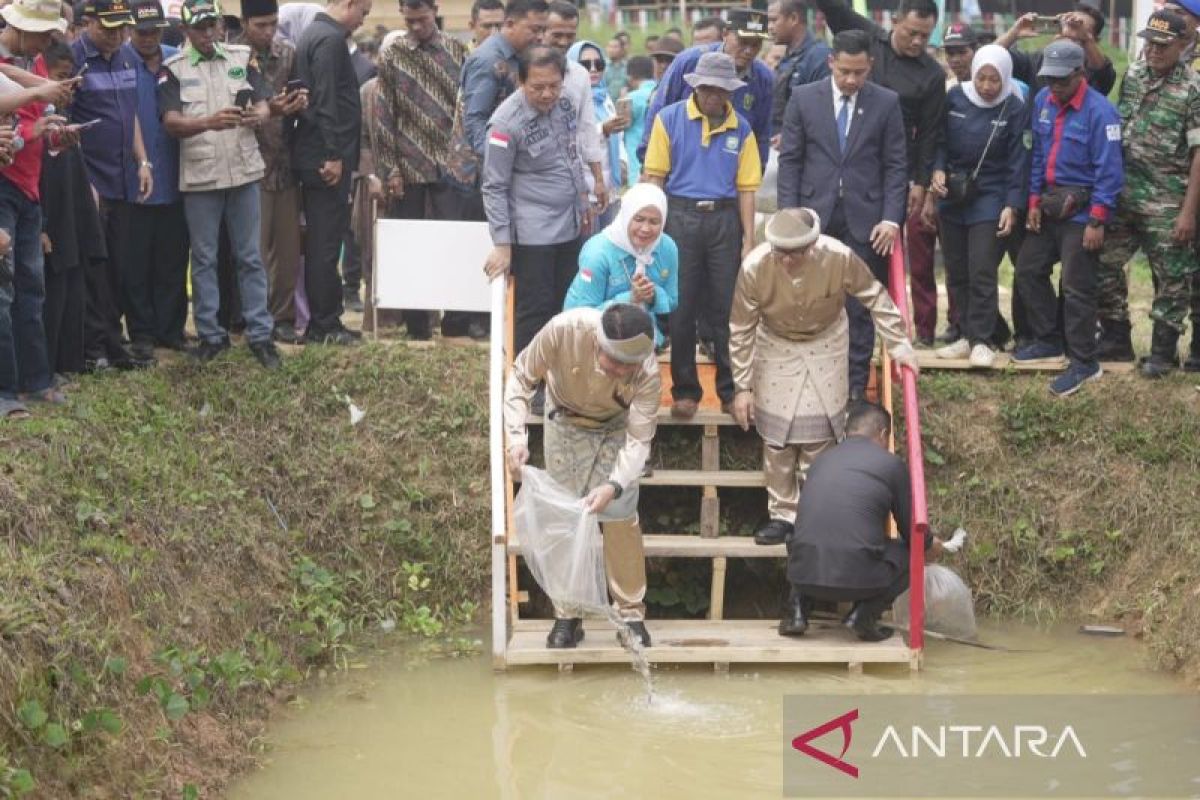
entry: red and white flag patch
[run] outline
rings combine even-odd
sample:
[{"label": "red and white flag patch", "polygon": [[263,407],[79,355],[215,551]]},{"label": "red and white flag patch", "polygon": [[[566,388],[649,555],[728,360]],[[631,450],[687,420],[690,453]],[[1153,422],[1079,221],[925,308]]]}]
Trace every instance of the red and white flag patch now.
[{"label": "red and white flag patch", "polygon": [[493,131],[489,133],[488,144],[504,148],[507,148],[509,144],[510,138],[507,134],[497,131]]},{"label": "red and white flag patch", "polygon": [[579,274],[583,281],[588,283],[592,282],[593,274],[590,270],[582,269]]}]

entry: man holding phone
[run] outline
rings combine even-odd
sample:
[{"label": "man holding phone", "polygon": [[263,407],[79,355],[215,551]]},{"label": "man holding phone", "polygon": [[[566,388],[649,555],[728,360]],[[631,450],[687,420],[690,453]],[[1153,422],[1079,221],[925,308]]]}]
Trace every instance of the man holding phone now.
[{"label": "man holding phone", "polygon": [[[192,355],[206,363],[230,347],[229,337],[218,321],[219,293],[217,257],[222,220],[228,229],[236,267],[247,340],[252,354],[268,370],[280,366],[280,358],[272,341],[273,321],[267,307],[267,280],[260,253],[260,204],[258,184],[266,171],[254,132],[270,118],[269,89],[257,69],[249,46],[219,43],[217,30],[221,12],[213,0],[183,0],[181,17],[188,43],[180,53],[165,62],[159,78],[158,101],[166,132],[180,140],[180,183],[191,240],[192,258],[193,314],[200,343]],[[236,106],[240,94],[246,106]]]},{"label": "man holding phone", "polygon": [[1105,26],[1105,16],[1092,0],[1078,0],[1071,11],[1052,18],[1032,12],[1019,17],[1010,30],[996,40],[996,44],[1008,48],[1013,59],[1013,77],[1024,82],[1035,90],[1047,85],[1040,73],[1043,60],[1043,51],[1028,52],[1016,46],[1020,40],[1049,33],[1074,42],[1084,49],[1085,57],[1085,77],[1090,87],[1107,96],[1116,84],[1117,75],[1112,62],[1099,47],[1099,38]]}]

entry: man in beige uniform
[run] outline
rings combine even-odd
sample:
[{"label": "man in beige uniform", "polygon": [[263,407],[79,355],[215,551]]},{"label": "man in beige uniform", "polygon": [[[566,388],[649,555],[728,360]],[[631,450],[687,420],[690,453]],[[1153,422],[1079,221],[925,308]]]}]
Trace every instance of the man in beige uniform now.
[{"label": "man in beige uniform", "polygon": [[799,494],[797,461],[803,474],[816,456],[843,436],[848,390],[848,323],[844,308],[846,295],[853,295],[868,309],[894,361],[917,369],[916,360],[899,311],[864,262],[849,248],[831,237],[821,235],[818,216],[809,209],[783,209],[769,220],[765,230],[767,242],[755,248],[745,259],[736,287],[731,316],[730,352],[736,393],[731,413],[745,431],[753,422],[764,441],[764,462],[770,522],[755,534],[757,544],[782,544],[793,532]]},{"label": "man in beige uniform", "polygon": [[[627,304],[615,304],[603,311],[592,308],[571,309],[552,318],[517,357],[506,388],[504,412],[509,470],[516,476],[529,457],[526,425],[531,400],[539,383],[545,381],[547,402],[544,432],[544,457],[549,477],[580,496],[602,523],[606,572],[615,610],[646,647],[652,643],[644,625],[646,581],[644,551],[637,513],[638,483],[655,431],[662,384],[654,354],[652,322],[643,308]],[[574,648],[583,637],[582,622],[556,607],[556,620],[547,640],[550,648]]]}]

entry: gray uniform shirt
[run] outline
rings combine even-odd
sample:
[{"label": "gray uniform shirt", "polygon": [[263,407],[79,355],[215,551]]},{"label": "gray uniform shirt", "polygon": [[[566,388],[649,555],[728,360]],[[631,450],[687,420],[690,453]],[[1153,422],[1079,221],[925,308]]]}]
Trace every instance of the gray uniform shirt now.
[{"label": "gray uniform shirt", "polygon": [[548,245],[569,241],[580,235],[584,196],[587,190],[578,151],[577,113],[572,101],[563,95],[548,115],[540,113],[526,101],[524,93],[518,90],[500,105],[490,119],[485,144],[482,195],[494,245]]}]

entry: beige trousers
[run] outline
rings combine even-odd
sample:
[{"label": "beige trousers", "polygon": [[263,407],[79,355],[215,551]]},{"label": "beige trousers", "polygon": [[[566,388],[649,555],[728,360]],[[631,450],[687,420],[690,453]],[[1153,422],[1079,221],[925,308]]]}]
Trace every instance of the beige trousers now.
[{"label": "beige trousers", "polygon": [[295,318],[294,296],[301,255],[300,217],[301,207],[301,188],[297,185],[278,191],[264,190],[260,192],[261,217],[260,222],[262,259],[267,273],[269,285],[268,308],[276,323],[294,324]]},{"label": "beige trousers", "polygon": [[[770,519],[795,523],[801,485],[809,467],[819,454],[835,443],[830,439],[821,442],[789,444],[779,448],[763,442],[763,466],[768,497],[768,510]],[[799,481],[797,477],[797,464],[800,470]]]}]

